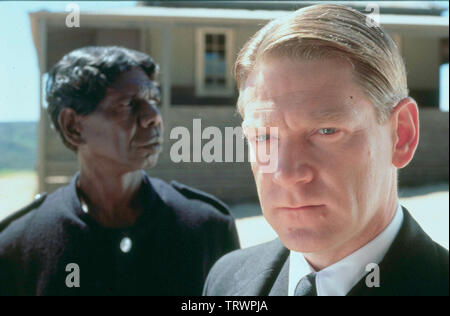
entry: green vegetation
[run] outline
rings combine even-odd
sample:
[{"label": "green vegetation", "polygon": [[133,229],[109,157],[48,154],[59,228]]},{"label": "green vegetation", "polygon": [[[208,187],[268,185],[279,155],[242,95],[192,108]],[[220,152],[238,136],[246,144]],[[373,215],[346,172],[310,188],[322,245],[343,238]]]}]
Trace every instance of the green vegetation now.
[{"label": "green vegetation", "polygon": [[38,128],[38,122],[8,122],[6,123],[0,123],[0,173],[3,174],[16,170],[34,170],[37,156]]}]

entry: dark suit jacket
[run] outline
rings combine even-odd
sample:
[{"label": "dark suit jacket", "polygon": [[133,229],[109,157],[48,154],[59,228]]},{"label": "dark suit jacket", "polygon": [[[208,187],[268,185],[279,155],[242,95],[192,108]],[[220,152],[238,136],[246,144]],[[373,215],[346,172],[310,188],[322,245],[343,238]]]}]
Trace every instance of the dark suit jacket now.
[{"label": "dark suit jacket", "polygon": [[[449,252],[431,239],[404,208],[404,221],[398,234],[379,266],[380,270],[380,287],[368,288],[365,284],[365,275],[359,282],[348,294],[360,296],[427,295],[449,295]],[[224,256],[216,263],[209,273],[204,289],[203,295],[232,296],[265,296],[270,295],[283,296],[288,294],[289,250],[285,248],[278,238],[270,242],[245,249],[235,251]]]}]

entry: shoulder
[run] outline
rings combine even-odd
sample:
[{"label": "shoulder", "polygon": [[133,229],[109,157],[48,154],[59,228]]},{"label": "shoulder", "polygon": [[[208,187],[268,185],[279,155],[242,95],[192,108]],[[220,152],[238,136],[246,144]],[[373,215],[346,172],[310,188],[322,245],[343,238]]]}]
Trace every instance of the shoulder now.
[{"label": "shoulder", "polygon": [[397,235],[381,263],[380,270],[385,270],[392,281],[392,287],[396,289],[396,294],[407,295],[448,295],[449,275],[449,254],[448,250],[432,240],[428,234],[424,231],[411,215],[406,208],[403,208],[404,213],[404,217],[402,225]]},{"label": "shoulder", "polygon": [[69,208],[65,193],[67,186],[61,188],[50,194],[41,194],[36,196],[34,201],[21,209],[13,213],[0,222],[0,251],[13,247],[20,246],[19,242],[23,243],[23,246],[27,248],[31,247],[36,243],[41,243],[45,240],[53,240],[60,230],[56,226],[56,224],[64,225],[64,221],[69,218],[70,214],[67,210]]},{"label": "shoulder", "polygon": [[223,222],[228,222],[233,219],[227,205],[217,198],[212,195],[186,185],[173,181],[169,184],[161,179],[155,178],[149,178],[152,186],[155,191],[164,204],[174,210],[174,211],[178,216],[201,222],[213,220]]},{"label": "shoulder", "polygon": [[171,181],[170,185],[174,188],[186,198],[190,200],[197,201],[210,205],[222,213],[226,215],[230,215],[230,212],[228,208],[225,203],[220,200],[212,195],[202,191],[183,184],[176,181]]},{"label": "shoulder", "polygon": [[203,253],[203,258],[209,257],[210,261],[204,260],[203,265],[210,267],[222,255],[240,247],[239,238],[234,218],[230,213],[227,206],[218,199],[204,192],[176,182],[168,183],[160,179],[150,178],[150,183],[156,193],[156,198],[155,202],[160,212],[161,220],[166,221],[167,225],[166,229],[170,231],[178,231],[177,238],[189,244],[189,247],[200,248]]},{"label": "shoulder", "polygon": [[43,204],[47,197],[47,194],[41,194],[36,196],[32,202],[3,219],[0,223],[0,258],[14,257],[18,257],[23,245],[23,239],[31,220],[34,216],[38,208]]},{"label": "shoulder", "polygon": [[[433,240],[422,228],[405,207],[404,210],[404,221],[396,239],[394,242],[393,249],[396,245],[399,251],[401,247],[404,252],[414,258],[421,261],[428,266],[439,266],[444,267],[448,276],[449,258],[449,251]],[[404,246],[408,243],[412,245],[410,247]]]},{"label": "shoulder", "polygon": [[232,270],[239,269],[255,268],[266,265],[272,258],[280,255],[285,249],[278,237],[277,239],[262,244],[242,249],[236,250],[226,255],[219,260],[218,261],[213,268],[214,272],[227,271],[231,272]]},{"label": "shoulder", "polygon": [[47,194],[45,193],[41,193],[43,194],[37,194],[32,202],[18,210],[14,212],[2,220],[0,222],[0,233],[6,229],[10,224],[16,221],[37,209],[45,200],[47,198]]},{"label": "shoulder", "polygon": [[449,251],[445,248],[438,244],[439,243],[434,242],[436,258],[436,276],[437,284],[435,289],[437,289],[438,295],[449,295]]},{"label": "shoulder", "polygon": [[247,248],[236,250],[227,254],[219,259],[212,268],[208,276],[204,290],[204,295],[233,295],[239,292],[245,285],[266,273],[275,271],[280,268],[287,258],[290,252],[284,246],[278,238],[268,242]]}]

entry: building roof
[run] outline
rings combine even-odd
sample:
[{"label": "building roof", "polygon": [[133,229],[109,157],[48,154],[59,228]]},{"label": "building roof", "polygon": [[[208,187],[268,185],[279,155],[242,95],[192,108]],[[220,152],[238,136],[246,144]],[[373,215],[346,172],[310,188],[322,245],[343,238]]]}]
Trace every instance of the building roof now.
[{"label": "building roof", "polygon": [[[324,2],[320,1],[258,1],[254,0],[250,1],[231,0],[227,1],[211,1],[207,0],[199,1],[173,0],[163,0],[161,1],[139,1],[138,6],[168,7],[189,8],[213,8],[263,10],[284,10],[291,11],[295,9]],[[381,12],[385,14],[425,15],[440,15],[443,11],[448,10],[448,4],[444,1],[377,1],[376,3],[380,6]],[[374,3],[374,1],[327,1],[327,3],[333,3],[344,4],[359,10],[364,10],[369,3]]]},{"label": "building roof", "polygon": [[[289,14],[293,10],[259,10],[237,9],[188,8],[156,7],[147,7],[134,6],[136,7],[107,9],[96,11],[81,11],[82,16],[86,18],[93,17],[113,19],[115,18],[122,19],[134,19],[137,21],[145,21],[145,19],[152,18],[152,21],[160,21],[169,19],[173,21],[192,20],[237,21],[254,23],[259,21],[263,22]],[[449,18],[444,16],[426,15],[411,15],[383,14],[381,9],[380,22],[384,25],[402,25],[445,26],[449,26]],[[62,15],[66,16],[68,12],[59,12],[40,11],[29,14],[32,16],[47,18],[56,17]]]},{"label": "building roof", "polygon": [[[81,11],[81,22],[84,26],[97,27],[111,27],[120,25],[126,27],[143,27],[157,23],[163,24],[168,23],[194,23],[198,22],[207,23],[260,25],[272,19],[287,15],[293,10],[263,10],[206,8],[195,8],[135,6],[133,7],[101,10],[95,11]],[[392,28],[416,36],[449,37],[449,16],[380,14],[380,24],[387,28]],[[45,10],[30,13],[30,21],[33,39],[36,49],[40,50],[38,35],[39,21],[44,19],[48,24],[63,25],[68,12],[50,12]]]}]

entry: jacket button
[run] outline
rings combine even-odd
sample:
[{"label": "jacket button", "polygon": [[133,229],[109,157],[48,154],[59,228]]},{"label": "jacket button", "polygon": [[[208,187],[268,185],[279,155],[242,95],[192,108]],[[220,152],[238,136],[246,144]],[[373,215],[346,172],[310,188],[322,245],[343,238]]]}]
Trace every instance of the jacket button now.
[{"label": "jacket button", "polygon": [[123,253],[129,253],[132,247],[132,242],[130,238],[129,237],[125,237],[121,240],[120,244],[120,248]]}]

